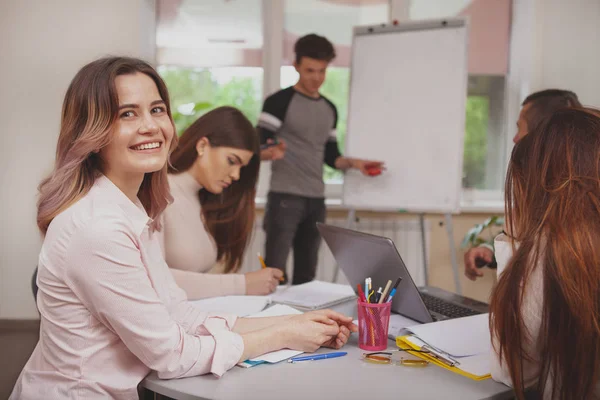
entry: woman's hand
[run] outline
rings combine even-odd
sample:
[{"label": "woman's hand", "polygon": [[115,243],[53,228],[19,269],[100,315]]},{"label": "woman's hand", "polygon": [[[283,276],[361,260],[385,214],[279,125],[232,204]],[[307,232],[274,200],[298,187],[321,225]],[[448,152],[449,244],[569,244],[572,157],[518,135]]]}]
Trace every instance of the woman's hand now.
[{"label": "woman's hand", "polygon": [[313,352],[322,346],[337,348],[341,347],[347,342],[350,332],[357,331],[356,325],[352,324],[352,319],[334,311],[330,310],[319,310],[292,317],[287,322],[283,328],[286,339],[286,347],[296,350],[307,352]]},{"label": "woman's hand", "polygon": [[281,325],[285,347],[294,350],[306,352],[314,352],[324,344],[336,338],[339,333],[339,327],[335,321],[324,315],[314,312],[309,312],[304,314],[291,317],[284,325]]},{"label": "woman's hand", "polygon": [[338,349],[344,346],[347,342],[352,332],[357,332],[359,327],[352,323],[352,318],[331,310],[327,309],[326,310],[314,311],[318,313],[322,313],[329,318],[335,320],[339,327],[339,332],[337,336],[333,338],[328,342],[323,344],[322,346],[331,348]]},{"label": "woman's hand", "polygon": [[245,274],[246,284],[246,295],[266,295],[274,292],[280,281],[283,276],[283,272],[276,268],[264,268],[260,270],[251,272]]}]

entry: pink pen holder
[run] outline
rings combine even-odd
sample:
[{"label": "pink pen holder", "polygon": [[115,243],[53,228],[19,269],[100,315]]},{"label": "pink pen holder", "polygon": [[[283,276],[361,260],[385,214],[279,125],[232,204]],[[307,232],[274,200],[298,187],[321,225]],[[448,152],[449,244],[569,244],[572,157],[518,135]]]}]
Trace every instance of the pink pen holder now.
[{"label": "pink pen holder", "polygon": [[380,351],[387,348],[388,340],[388,332],[392,302],[380,304],[363,303],[359,298],[357,305],[358,305],[359,348],[370,351]]}]

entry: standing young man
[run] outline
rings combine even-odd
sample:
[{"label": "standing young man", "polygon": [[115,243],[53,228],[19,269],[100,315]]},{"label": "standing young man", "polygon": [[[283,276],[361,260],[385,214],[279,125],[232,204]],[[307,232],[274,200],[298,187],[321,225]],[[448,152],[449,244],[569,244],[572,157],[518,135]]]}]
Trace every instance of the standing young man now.
[{"label": "standing young man", "polygon": [[294,262],[293,284],[299,284],[314,280],[321,238],[316,226],[316,222],[324,222],[326,214],[324,194],[323,163],[343,171],[354,167],[366,175],[381,172],[384,163],[343,157],[339,152],[336,136],[337,110],[333,103],[318,92],[324,81],[328,65],[335,57],[334,47],[326,38],[313,34],[299,38],[294,47],[296,57],[294,66],[299,75],[298,81],[294,86],[279,91],[265,99],[258,126],[263,144],[280,142],[261,153],[262,160],[273,160],[270,188],[264,220],[266,236],[265,260],[267,265],[285,270],[289,250],[293,246]]}]

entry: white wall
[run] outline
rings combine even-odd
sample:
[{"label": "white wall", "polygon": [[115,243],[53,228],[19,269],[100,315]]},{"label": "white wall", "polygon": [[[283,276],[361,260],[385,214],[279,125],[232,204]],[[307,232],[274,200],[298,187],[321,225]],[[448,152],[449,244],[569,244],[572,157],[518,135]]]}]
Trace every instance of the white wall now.
[{"label": "white wall", "polygon": [[30,277],[36,265],[41,241],[35,222],[35,209],[37,186],[41,179],[51,170],[57,138],[62,100],[67,87],[77,70],[86,63],[104,55],[127,55],[140,57],[153,62],[155,49],[155,0],[59,0],[55,1],[33,0],[0,0],[0,119],[2,126],[0,133],[0,169],[1,173],[0,210],[0,318],[38,318],[30,288]]},{"label": "white wall", "polygon": [[536,14],[535,67],[533,72],[532,91],[553,87],[569,89],[577,93],[583,104],[600,107],[600,0],[536,0]]},{"label": "white wall", "polygon": [[[600,0],[513,0],[509,69],[506,91],[507,126],[508,132],[513,131],[520,111],[520,104],[527,95],[536,91],[551,88],[569,89],[577,93],[583,104],[600,108],[600,45]],[[507,164],[513,146],[511,134],[507,134],[505,146],[510,150],[506,152]]]}]

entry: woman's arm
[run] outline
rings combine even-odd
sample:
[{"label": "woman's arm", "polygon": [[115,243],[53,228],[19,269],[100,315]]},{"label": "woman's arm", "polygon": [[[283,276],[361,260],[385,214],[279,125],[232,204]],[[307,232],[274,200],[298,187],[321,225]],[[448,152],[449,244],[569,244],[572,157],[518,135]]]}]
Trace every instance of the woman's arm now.
[{"label": "woman's arm", "polygon": [[189,300],[196,300],[204,298],[233,295],[246,295],[246,280],[244,274],[213,274],[182,270],[170,268],[173,277],[177,285],[185,291]]},{"label": "woman's arm", "polygon": [[[198,375],[211,372],[219,376],[235,365],[243,351],[244,342],[240,336],[227,329],[228,325],[234,326],[236,318],[220,317],[210,318],[209,314],[194,310],[191,314],[163,302],[158,296],[154,285],[158,282],[151,282],[133,235],[123,221],[108,220],[93,221],[75,236],[65,256],[66,268],[66,282],[89,312],[104,325],[118,336],[128,349],[150,368],[157,371],[161,378],[174,378]],[[168,270],[163,273],[168,277]]]},{"label": "woman's arm", "polygon": [[287,315],[285,316],[270,317],[256,318],[238,318],[233,328],[233,331],[239,334],[244,334],[249,333],[254,331],[271,327],[271,326],[284,323],[294,316],[292,315]]}]

